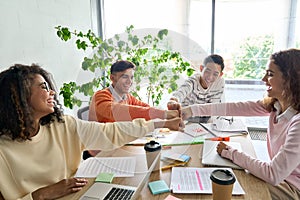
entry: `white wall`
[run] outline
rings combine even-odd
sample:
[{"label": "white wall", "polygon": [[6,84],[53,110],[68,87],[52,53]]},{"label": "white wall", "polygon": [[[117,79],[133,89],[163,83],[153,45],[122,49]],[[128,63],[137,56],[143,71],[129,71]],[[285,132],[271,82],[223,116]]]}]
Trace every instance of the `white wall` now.
[{"label": "white wall", "polygon": [[56,35],[56,31],[53,27],[60,25],[69,27],[71,29],[86,31],[91,28],[90,5],[90,0],[0,0],[0,7],[0,69],[1,71],[16,63],[27,64],[37,63],[41,65],[47,70],[53,74],[58,89],[61,87],[63,82],[67,82],[72,80],[76,81],[81,65],[82,60],[87,53],[82,51],[78,51],[73,41],[67,43],[60,40]]}]

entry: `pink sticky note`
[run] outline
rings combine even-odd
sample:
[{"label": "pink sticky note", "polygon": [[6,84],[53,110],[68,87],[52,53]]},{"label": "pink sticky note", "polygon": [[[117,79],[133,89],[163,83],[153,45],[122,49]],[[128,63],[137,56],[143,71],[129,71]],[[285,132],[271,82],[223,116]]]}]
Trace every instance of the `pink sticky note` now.
[{"label": "pink sticky note", "polygon": [[166,200],[181,200],[181,199],[171,195],[170,193],[165,199]]}]

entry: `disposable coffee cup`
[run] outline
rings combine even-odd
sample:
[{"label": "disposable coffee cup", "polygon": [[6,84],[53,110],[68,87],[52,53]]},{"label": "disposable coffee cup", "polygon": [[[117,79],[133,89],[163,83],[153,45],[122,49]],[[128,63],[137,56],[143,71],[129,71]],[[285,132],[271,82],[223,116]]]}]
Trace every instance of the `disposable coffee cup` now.
[{"label": "disposable coffee cup", "polygon": [[154,171],[158,170],[160,169],[160,156],[162,147],[160,143],[157,142],[152,140],[152,141],[149,142],[145,144],[144,148],[146,153],[147,164],[148,168],[148,170],[151,166],[156,157],[159,157],[157,160],[157,161],[153,170]]},{"label": "disposable coffee cup", "polygon": [[233,186],[236,180],[235,176],[229,170],[223,169],[219,169],[215,170],[211,173],[210,178],[212,182],[212,190],[213,200],[231,200],[232,194]]}]

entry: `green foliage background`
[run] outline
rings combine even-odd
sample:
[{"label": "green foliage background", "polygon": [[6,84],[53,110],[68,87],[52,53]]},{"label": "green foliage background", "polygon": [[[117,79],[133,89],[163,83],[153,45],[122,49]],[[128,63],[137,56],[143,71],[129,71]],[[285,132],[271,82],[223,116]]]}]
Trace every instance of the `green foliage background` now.
[{"label": "green foliage background", "polygon": [[240,79],[261,79],[265,71],[266,66],[270,56],[273,52],[274,40],[273,36],[269,35],[264,35],[266,36],[249,37],[245,39],[238,49],[233,55],[234,66],[234,70],[233,77]]},{"label": "green foliage background", "polygon": [[126,39],[122,38],[117,33],[113,38],[103,41],[90,30],[86,33],[75,31],[71,31],[66,27],[56,26],[57,36],[63,41],[68,41],[74,36],[77,49],[84,50],[91,48],[94,52],[91,58],[85,57],[82,63],[82,69],[90,72],[94,74],[97,70],[102,72],[102,76],[96,76],[88,82],[80,85],[74,82],[64,83],[59,93],[64,97],[64,105],[72,109],[74,105],[81,106],[82,101],[76,96],[76,92],[82,93],[86,96],[92,97],[95,91],[102,89],[108,86],[110,82],[109,77],[109,69],[114,62],[121,59],[131,61],[137,66],[134,77],[134,86],[132,94],[141,100],[141,84],[147,83],[146,94],[148,103],[154,106],[159,104],[165,91],[169,93],[178,89],[177,81],[182,73],[186,73],[189,77],[195,71],[190,67],[190,63],[186,62],[179,53],[164,47],[168,47],[168,41],[167,37],[168,33],[167,29],[159,30],[156,36],[148,35],[141,38],[133,33],[134,26],[130,26],[126,28]]}]

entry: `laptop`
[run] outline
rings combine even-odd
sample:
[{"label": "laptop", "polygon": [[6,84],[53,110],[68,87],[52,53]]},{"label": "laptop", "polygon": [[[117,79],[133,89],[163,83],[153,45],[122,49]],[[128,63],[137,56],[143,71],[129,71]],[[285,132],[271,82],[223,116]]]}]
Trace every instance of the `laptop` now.
[{"label": "laptop", "polygon": [[159,158],[161,157],[159,156],[158,155],[140,182],[137,187],[130,186],[126,185],[114,184],[100,182],[96,182],[81,196],[80,200],[102,200],[111,199],[118,200],[116,199],[132,200],[137,199],[141,192],[144,186],[147,182],[155,166],[156,162],[160,162]]}]

